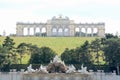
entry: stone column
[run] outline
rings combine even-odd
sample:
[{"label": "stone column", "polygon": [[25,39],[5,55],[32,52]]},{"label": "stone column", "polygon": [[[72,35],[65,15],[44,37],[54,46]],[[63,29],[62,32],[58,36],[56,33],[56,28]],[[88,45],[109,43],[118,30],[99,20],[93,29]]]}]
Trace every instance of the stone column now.
[{"label": "stone column", "polygon": [[81,38],[81,28],[79,28],[79,35]]},{"label": "stone column", "polygon": [[85,28],[85,37],[87,37],[87,28]]},{"label": "stone column", "polygon": [[93,38],[93,28],[91,28],[91,35]]},{"label": "stone column", "polygon": [[30,28],[28,28],[28,37],[30,34]]},{"label": "stone column", "polygon": [[75,28],[73,24],[69,26],[70,32],[69,36],[70,35],[71,36],[75,36]]},{"label": "stone column", "polygon": [[58,30],[60,29],[57,28],[56,36],[58,36]]},{"label": "stone column", "polygon": [[36,28],[34,28],[34,37],[36,33]]},{"label": "stone column", "polygon": [[39,33],[41,33],[41,28],[39,28]]},{"label": "stone column", "polygon": [[64,32],[64,27],[63,30],[61,31],[63,31],[62,33],[63,37],[65,33]]},{"label": "stone column", "polygon": [[41,28],[39,28],[39,32],[40,31],[39,33],[41,37]]},{"label": "stone column", "polygon": [[98,30],[98,34],[96,34],[100,37],[105,37],[105,24],[103,23],[97,25]]},{"label": "stone column", "polygon": [[53,34],[52,29],[52,25],[51,24],[47,24],[46,26],[45,24],[46,32],[46,36],[52,36]]},{"label": "stone column", "polygon": [[62,36],[64,36],[64,29],[62,27]]},{"label": "stone column", "polygon": [[22,28],[21,31],[22,37],[24,34],[24,28]]},{"label": "stone column", "polygon": [[23,30],[22,26],[17,26],[16,31],[17,36],[23,36]]},{"label": "stone column", "polygon": [[98,28],[98,36],[100,37],[104,37],[105,35],[105,29],[103,28]]}]

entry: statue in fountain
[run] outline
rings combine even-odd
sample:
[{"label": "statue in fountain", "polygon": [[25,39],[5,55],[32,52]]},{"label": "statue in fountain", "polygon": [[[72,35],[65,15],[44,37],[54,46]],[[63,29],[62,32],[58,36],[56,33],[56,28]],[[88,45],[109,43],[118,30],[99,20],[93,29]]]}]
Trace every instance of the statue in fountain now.
[{"label": "statue in fountain", "polygon": [[65,66],[64,61],[60,61],[62,60],[56,55],[54,59],[53,60],[52,62],[51,60],[47,67],[47,71],[50,73],[65,73],[67,69],[66,64]]},{"label": "statue in fountain", "polygon": [[53,60],[54,63],[61,63],[62,62],[60,58],[56,55]]},{"label": "statue in fountain", "polygon": [[68,71],[67,69],[66,73],[72,73],[76,72],[76,67],[75,69],[74,65],[69,65],[68,67]]},{"label": "statue in fountain", "polygon": [[87,67],[84,67],[82,63],[81,68],[81,70],[78,70],[78,72],[88,74]]},{"label": "statue in fountain", "polygon": [[32,68],[32,64],[30,64],[27,68],[27,72],[30,72],[31,73],[36,71],[33,69]]},{"label": "statue in fountain", "polygon": [[46,66],[41,65],[38,71],[40,73],[48,73],[47,68],[46,70]]}]

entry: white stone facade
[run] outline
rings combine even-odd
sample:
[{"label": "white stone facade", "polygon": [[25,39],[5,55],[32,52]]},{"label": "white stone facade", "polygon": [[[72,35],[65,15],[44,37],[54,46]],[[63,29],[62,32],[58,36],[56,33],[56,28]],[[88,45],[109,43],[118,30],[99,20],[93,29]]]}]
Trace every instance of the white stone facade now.
[{"label": "white stone facade", "polygon": [[[40,33],[39,34],[40,37],[43,33],[47,35],[45,36],[87,36],[85,37],[89,36],[94,37],[92,36],[104,37],[105,33],[105,23],[74,23],[74,20],[70,20],[68,17],[64,17],[58,16],[60,17],[55,18],[57,17],[53,17],[51,20],[47,20],[47,22],[45,23],[22,23],[18,22],[16,25],[16,32],[17,36],[24,36],[24,28],[28,29],[27,30],[27,36],[28,36],[32,35],[29,33],[31,33],[31,29],[32,27],[33,35],[32,33],[33,37],[36,33]],[[96,32],[93,31],[96,29]],[[35,31],[38,30],[38,32]],[[87,31],[89,30],[90,32]]]}]

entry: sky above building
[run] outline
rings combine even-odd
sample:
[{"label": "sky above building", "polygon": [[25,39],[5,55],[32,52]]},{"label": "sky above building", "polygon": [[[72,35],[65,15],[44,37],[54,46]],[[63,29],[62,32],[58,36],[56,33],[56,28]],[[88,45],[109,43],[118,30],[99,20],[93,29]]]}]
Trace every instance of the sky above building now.
[{"label": "sky above building", "polygon": [[54,16],[62,15],[64,16],[68,16],[70,19],[75,21],[75,23],[92,23],[105,22],[105,27],[106,31],[104,32],[109,33],[117,34],[116,33],[116,32],[120,33],[120,0],[0,0],[0,35],[2,35],[4,30],[6,33],[6,35],[13,34],[17,33],[16,32],[16,23],[19,22],[30,22],[32,23],[37,22],[35,23],[43,22],[43,23],[50,19]]}]

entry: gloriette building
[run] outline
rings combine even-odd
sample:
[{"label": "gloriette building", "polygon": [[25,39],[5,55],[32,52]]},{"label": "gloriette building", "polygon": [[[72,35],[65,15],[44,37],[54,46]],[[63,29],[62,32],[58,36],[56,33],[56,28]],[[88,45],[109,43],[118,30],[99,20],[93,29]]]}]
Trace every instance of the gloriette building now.
[{"label": "gloriette building", "polygon": [[16,27],[16,35],[19,36],[51,36],[49,37],[54,36],[77,36],[84,37],[82,36],[89,37],[87,36],[91,37],[96,36],[100,37],[104,37],[105,33],[105,23],[75,23],[74,20],[70,20],[68,17],[64,17],[61,16],[57,17],[51,17],[53,18],[49,20],[48,19],[46,23],[23,23],[17,22]]}]

